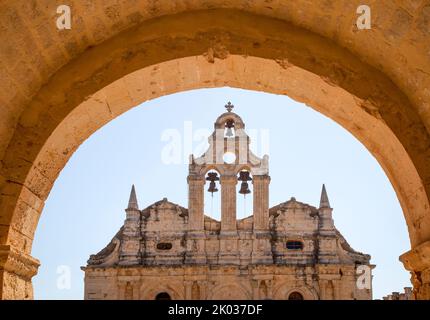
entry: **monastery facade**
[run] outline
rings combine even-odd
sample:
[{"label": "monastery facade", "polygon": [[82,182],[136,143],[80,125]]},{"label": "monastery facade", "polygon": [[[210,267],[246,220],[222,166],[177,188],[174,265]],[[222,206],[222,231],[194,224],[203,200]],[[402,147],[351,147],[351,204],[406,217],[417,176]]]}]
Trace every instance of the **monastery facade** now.
[{"label": "monastery facade", "polygon": [[[367,266],[371,271],[370,256],[353,250],[334,225],[331,208],[326,190],[323,184],[319,206],[315,207],[298,201],[294,198],[269,208],[269,187],[270,181],[268,156],[258,157],[251,152],[249,138],[245,131],[245,124],[237,114],[232,112],[233,106],[229,103],[226,111],[216,120],[213,133],[209,138],[209,149],[200,157],[190,156],[188,183],[188,209],[164,199],[154,203],[143,210],[139,209],[135,188],[132,187],[124,224],[106,247],[98,253],[90,256],[87,266],[82,268],[85,273],[85,299],[244,299],[288,299],[292,300],[313,299],[372,299],[372,287],[364,288],[357,286],[360,274],[357,269],[361,266]],[[204,214],[204,193],[206,188],[210,193],[221,192],[221,222]],[[236,198],[238,193],[251,196],[253,203],[253,214],[243,219],[236,219]],[[228,153],[231,157],[229,162],[225,159]],[[237,193],[238,182],[241,188]]]}]

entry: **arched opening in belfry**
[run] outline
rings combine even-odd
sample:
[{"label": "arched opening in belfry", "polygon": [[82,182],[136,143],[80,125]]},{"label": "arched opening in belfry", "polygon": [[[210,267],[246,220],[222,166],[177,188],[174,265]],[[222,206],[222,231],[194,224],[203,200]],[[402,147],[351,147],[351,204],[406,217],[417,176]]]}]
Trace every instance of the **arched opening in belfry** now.
[{"label": "arched opening in belfry", "polygon": [[221,217],[221,194],[220,175],[217,170],[212,169],[207,172],[205,176],[204,197],[204,212],[211,218],[219,221]]},{"label": "arched opening in belfry", "polygon": [[237,219],[243,219],[253,214],[254,203],[253,184],[253,180],[251,171],[247,168],[243,168],[238,172],[237,177],[236,193],[237,193],[236,207],[236,211]]},{"label": "arched opening in belfry", "polygon": [[[235,124],[234,119],[227,119],[225,122],[224,137],[227,138],[234,138],[236,134],[235,131]],[[227,106],[229,106],[232,104],[229,102],[231,104]]]}]

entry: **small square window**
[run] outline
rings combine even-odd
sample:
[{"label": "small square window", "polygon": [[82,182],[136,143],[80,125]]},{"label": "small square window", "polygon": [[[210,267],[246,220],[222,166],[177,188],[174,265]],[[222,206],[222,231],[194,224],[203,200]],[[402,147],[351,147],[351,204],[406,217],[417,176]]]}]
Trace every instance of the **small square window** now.
[{"label": "small square window", "polygon": [[289,250],[303,250],[304,244],[303,246],[303,242],[294,240],[291,240],[286,242],[286,248]]},{"label": "small square window", "polygon": [[160,250],[170,250],[172,247],[172,243],[158,243],[157,245],[157,249]]}]

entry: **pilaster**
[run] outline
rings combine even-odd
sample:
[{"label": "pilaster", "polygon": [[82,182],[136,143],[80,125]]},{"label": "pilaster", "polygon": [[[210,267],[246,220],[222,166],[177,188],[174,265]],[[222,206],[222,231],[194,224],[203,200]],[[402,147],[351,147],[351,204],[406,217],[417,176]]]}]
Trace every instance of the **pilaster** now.
[{"label": "pilaster", "polygon": [[236,175],[222,175],[220,180],[221,188],[221,232],[229,232],[229,233],[237,231],[236,222],[236,189],[237,179]]},{"label": "pilaster", "polygon": [[203,176],[197,175],[199,176],[189,175],[187,181],[188,179],[188,186],[189,190],[188,194],[189,200],[188,198],[189,222],[189,231],[204,231],[204,187],[205,181]]},{"label": "pilaster", "polygon": [[270,176],[266,175],[253,175],[253,216],[254,230],[263,231],[269,229],[269,192]]}]

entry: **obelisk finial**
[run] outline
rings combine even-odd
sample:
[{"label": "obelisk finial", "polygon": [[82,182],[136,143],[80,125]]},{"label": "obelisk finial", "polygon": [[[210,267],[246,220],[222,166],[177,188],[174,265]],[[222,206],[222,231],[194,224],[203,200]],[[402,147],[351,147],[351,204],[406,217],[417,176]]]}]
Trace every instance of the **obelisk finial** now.
[{"label": "obelisk finial", "polygon": [[234,107],[234,106],[230,101],[225,105],[225,109],[226,108],[228,112],[231,112]]},{"label": "obelisk finial", "polygon": [[322,189],[320,201],[320,208],[330,208],[330,205],[326,189],[324,184],[323,183]]},{"label": "obelisk finial", "polygon": [[127,210],[139,210],[136,193],[134,184],[133,183],[129,199],[128,207]]}]

